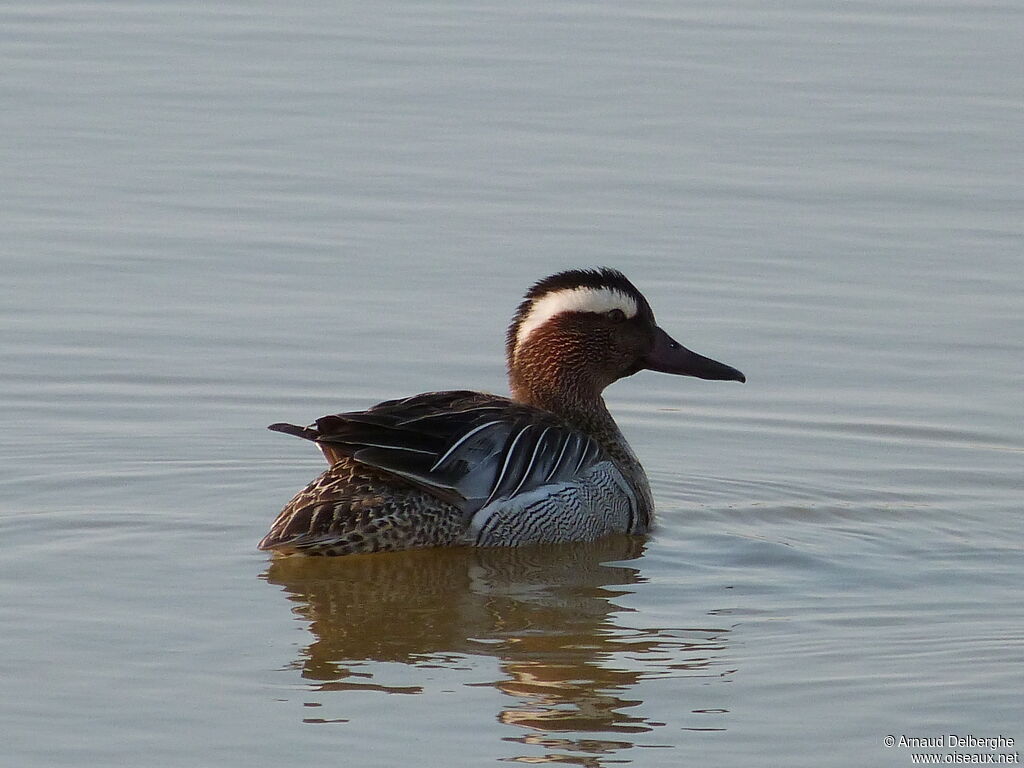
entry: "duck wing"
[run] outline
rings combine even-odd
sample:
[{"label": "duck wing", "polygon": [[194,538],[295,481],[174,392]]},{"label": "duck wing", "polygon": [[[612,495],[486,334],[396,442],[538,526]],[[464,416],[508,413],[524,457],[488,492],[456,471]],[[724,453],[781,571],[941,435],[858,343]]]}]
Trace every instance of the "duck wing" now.
[{"label": "duck wing", "polygon": [[567,482],[607,456],[596,441],[546,412],[497,396],[465,391],[453,391],[422,394],[400,400],[387,401],[368,410],[323,417],[308,427],[276,424],[269,428],[315,441],[332,463],[344,456],[404,480],[460,507],[468,516],[496,499],[507,498],[547,485]]}]

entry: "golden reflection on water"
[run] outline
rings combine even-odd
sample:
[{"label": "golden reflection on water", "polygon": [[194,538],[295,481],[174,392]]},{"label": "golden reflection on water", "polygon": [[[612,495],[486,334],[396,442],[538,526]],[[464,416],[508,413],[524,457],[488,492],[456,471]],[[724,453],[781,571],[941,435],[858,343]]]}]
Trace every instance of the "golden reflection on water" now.
[{"label": "golden reflection on water", "polygon": [[[465,685],[490,685],[508,696],[494,716],[521,732],[504,740],[579,753],[510,758],[516,761],[600,765],[599,756],[635,746],[629,735],[649,732],[665,724],[628,713],[643,702],[635,694],[640,680],[667,675],[727,679],[732,671],[725,662],[728,627],[638,629],[629,627],[630,610],[613,602],[643,581],[638,560],[644,549],[644,540],[620,535],[592,543],[503,549],[441,549],[336,558],[281,558],[273,560],[263,578],[283,588],[313,637],[294,664],[317,691],[375,690],[400,694],[421,694],[419,685],[386,685],[374,682],[370,662],[396,662],[416,666],[456,665],[467,657],[493,657],[502,671],[501,680],[467,681]],[[577,739],[552,734],[583,734]]]}]

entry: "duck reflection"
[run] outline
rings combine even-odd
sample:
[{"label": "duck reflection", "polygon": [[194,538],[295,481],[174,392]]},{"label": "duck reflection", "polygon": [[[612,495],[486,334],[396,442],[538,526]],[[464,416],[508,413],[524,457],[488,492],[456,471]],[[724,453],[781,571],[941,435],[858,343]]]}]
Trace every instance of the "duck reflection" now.
[{"label": "duck reflection", "polygon": [[[729,629],[630,629],[623,617],[631,611],[613,601],[644,580],[634,563],[644,550],[644,540],[622,535],[593,543],[493,549],[438,549],[329,558],[285,558],[274,560],[263,577],[284,589],[314,638],[295,663],[304,678],[315,682],[315,690],[378,690],[394,693],[420,693],[419,686],[386,686],[373,682],[370,662],[397,662],[419,666],[454,665],[467,656],[495,657],[503,673],[502,680],[466,684],[493,686],[509,696],[509,702],[497,715],[500,722],[529,729],[527,734],[506,739],[554,749],[569,749],[591,755],[612,752],[633,746],[620,735],[644,733],[664,724],[627,713],[642,701],[629,695],[642,679],[659,675],[728,676],[721,659]],[[549,755],[551,761],[589,763],[590,757]],[[550,736],[570,732],[597,736],[580,740]],[[534,755],[529,762],[547,761]]]}]

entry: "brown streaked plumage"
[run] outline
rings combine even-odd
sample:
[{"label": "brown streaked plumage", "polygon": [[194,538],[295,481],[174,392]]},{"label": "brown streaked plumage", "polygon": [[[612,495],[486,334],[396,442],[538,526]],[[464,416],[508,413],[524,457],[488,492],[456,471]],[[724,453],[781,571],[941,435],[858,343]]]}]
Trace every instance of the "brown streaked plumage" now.
[{"label": "brown streaked plumage", "polygon": [[326,416],[307,427],[276,423],[269,428],[316,442],[331,466],[286,505],[259,546],[283,554],[335,555],[453,545],[506,546],[530,543],[591,540],[614,532],[643,533],[650,527],[653,505],[645,473],[606,408],[601,393],[611,383],[645,368],[701,378],[746,381],[739,371],[686,350],[659,328],[643,295],[620,273],[610,269],[565,271],[538,282],[527,293],[509,326],[506,347],[512,398],[465,391],[428,393],[380,404],[365,411]]}]

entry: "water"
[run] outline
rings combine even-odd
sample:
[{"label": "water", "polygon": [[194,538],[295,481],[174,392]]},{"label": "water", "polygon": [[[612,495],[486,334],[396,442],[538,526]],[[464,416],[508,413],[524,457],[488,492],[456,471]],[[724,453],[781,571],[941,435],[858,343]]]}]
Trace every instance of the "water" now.
[{"label": "water", "polygon": [[[247,4],[8,3],[0,9],[0,260],[0,406],[5,414],[0,469],[0,738],[10,765],[270,765],[295,763],[476,766],[511,760],[587,765],[911,765],[911,748],[883,746],[884,736],[1001,735],[1024,741],[1024,550],[1022,546],[1024,322],[1021,8],[1016,2],[884,3],[551,3]],[[424,552],[324,562],[272,562],[254,546],[282,504],[321,469],[309,446],[262,429],[421,391],[461,386],[503,392],[502,332],[524,288],[555,269],[601,264],[621,267],[647,294],[663,326],[687,345],[744,370],[747,386],[642,374],[609,389],[608,402],[649,472],[660,515],[652,538],[518,552]]]}]

